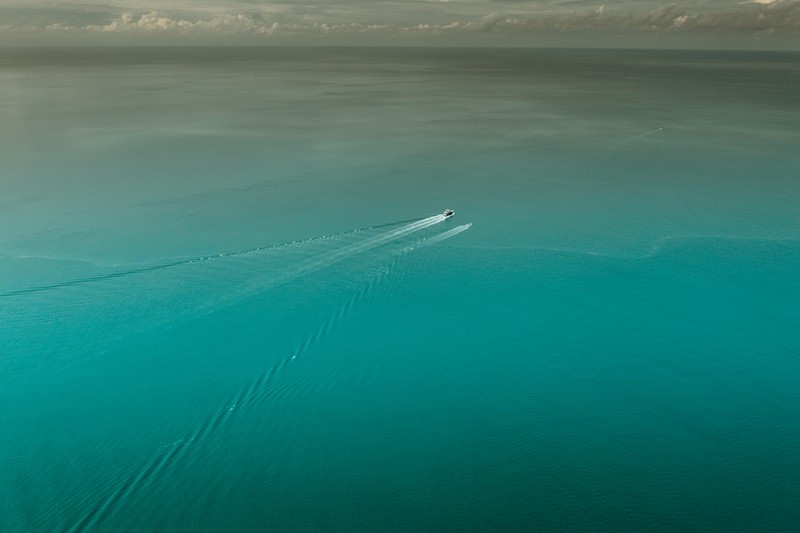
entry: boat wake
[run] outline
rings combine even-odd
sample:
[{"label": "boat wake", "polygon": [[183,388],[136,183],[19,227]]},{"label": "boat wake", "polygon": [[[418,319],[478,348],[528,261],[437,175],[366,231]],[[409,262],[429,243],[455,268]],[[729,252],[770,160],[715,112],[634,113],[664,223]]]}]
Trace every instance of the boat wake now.
[{"label": "boat wake", "polygon": [[47,354],[49,366],[57,359],[100,352],[111,347],[121,339],[216,312],[232,304],[374,250],[394,247],[410,235],[424,230],[445,220],[444,214],[421,219],[383,224],[297,241],[122,270],[95,276],[88,276],[42,286],[18,289],[1,293],[0,322],[5,325],[0,332],[0,352],[29,358],[30,362]]},{"label": "boat wake", "polygon": [[470,223],[439,233],[419,236],[410,243],[402,239],[444,221],[444,215],[436,215],[354,242],[340,246],[295,265],[290,272],[283,272],[263,280],[257,287],[262,290],[268,286],[289,281],[334,265],[346,259],[391,243],[398,245],[372,258],[371,265],[380,264],[380,268],[372,268],[354,276],[358,282],[351,285],[350,295],[310,334],[298,341],[294,348],[236,393],[218,404],[191,428],[157,450],[149,460],[120,480],[107,496],[98,500],[69,530],[74,532],[91,530],[112,516],[138,491],[147,489],[170,470],[189,460],[208,440],[220,438],[226,425],[235,417],[246,415],[248,409],[282,393],[281,377],[294,361],[307,353],[310,348],[325,338],[352,309],[385,280],[404,256],[421,248],[440,243],[470,228]]},{"label": "boat wake", "polygon": [[362,232],[404,224],[417,221],[412,219],[359,228],[347,231],[299,240],[231,252],[222,253],[172,261],[143,266],[91,276],[72,279],[55,283],[0,292],[0,298],[7,298],[100,282],[189,265],[240,257],[259,255],[295,247],[301,247],[342,238]]}]

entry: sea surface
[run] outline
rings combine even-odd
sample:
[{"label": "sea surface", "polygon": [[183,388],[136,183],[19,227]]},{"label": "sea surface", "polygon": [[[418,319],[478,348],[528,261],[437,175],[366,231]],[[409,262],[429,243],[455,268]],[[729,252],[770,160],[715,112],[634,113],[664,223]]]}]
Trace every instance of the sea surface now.
[{"label": "sea surface", "polygon": [[800,54],[774,52],[272,47],[256,48],[1,49],[0,66],[0,532],[103,531],[796,531],[800,522],[800,125]]}]

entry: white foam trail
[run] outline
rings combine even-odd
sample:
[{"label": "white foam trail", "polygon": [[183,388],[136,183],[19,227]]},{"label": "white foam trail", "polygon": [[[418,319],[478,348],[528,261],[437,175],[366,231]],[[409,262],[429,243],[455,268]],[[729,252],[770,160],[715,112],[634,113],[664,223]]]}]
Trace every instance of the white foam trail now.
[{"label": "white foam trail", "polygon": [[351,244],[318,257],[311,259],[296,266],[290,271],[276,275],[267,280],[267,285],[280,284],[311,273],[358,254],[388,243],[446,220],[445,215],[439,214],[406,225],[402,227],[368,239],[362,242]]},{"label": "white foam trail", "polygon": [[[408,235],[443,221],[444,215],[435,215],[427,218],[366,228],[290,243],[177,261],[91,277],[79,278],[50,285],[12,291],[0,295],[0,353],[13,353],[22,360],[27,353],[37,362],[41,353],[48,353],[63,359],[80,354],[87,356],[124,338],[152,328],[205,315],[235,302],[292,282],[359,254],[363,255],[378,247],[390,247]],[[340,241],[345,237],[358,240]],[[1,384],[6,376],[0,376]]]},{"label": "white foam trail", "polygon": [[468,224],[461,225],[437,235],[424,240],[420,244],[420,246],[425,246],[437,243],[450,238],[468,229],[472,226],[472,223],[466,223]]}]

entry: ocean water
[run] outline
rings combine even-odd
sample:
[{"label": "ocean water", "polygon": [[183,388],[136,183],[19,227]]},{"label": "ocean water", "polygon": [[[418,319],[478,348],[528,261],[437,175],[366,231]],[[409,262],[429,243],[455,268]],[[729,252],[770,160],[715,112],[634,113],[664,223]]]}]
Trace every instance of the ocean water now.
[{"label": "ocean water", "polygon": [[550,530],[554,531],[795,530],[800,522],[800,96],[800,55],[793,53],[466,49],[156,48],[148,49],[0,49],[0,476],[0,531],[263,531]]}]

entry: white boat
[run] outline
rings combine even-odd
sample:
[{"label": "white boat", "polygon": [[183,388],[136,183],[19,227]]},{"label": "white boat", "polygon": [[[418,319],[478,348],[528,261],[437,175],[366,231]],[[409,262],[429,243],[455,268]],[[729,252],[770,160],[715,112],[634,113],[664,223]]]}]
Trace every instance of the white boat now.
[{"label": "white boat", "polygon": [[446,209],[443,213],[444,217],[447,218],[448,218],[454,215],[455,214],[454,210],[450,209]]}]

